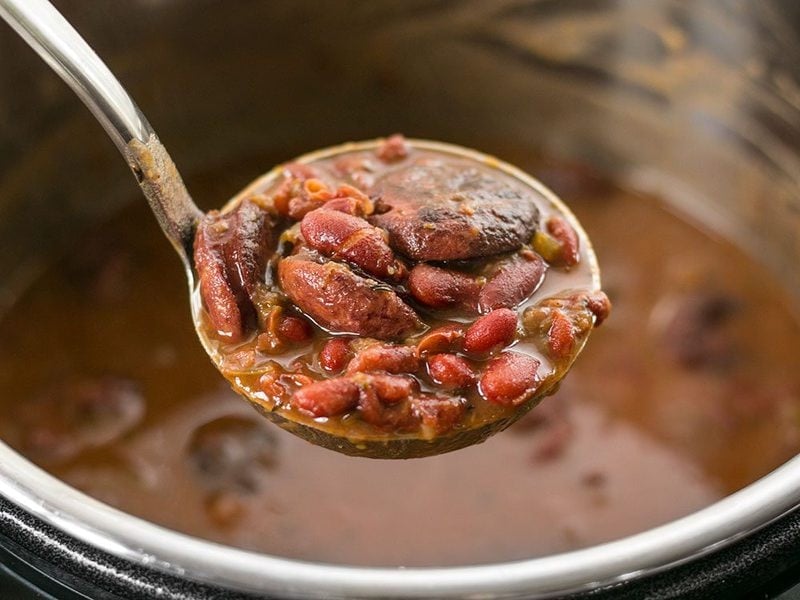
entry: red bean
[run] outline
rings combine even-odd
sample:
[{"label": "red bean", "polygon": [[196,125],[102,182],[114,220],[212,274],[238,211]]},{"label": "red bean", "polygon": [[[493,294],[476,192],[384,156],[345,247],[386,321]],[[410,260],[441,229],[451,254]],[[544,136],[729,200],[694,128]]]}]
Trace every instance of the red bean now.
[{"label": "red bean", "polygon": [[412,378],[407,376],[382,374],[361,374],[352,375],[352,379],[360,386],[362,390],[368,387],[373,388],[379,400],[384,404],[389,405],[393,405],[409,399],[413,393],[418,390],[418,383]]},{"label": "red bean", "polygon": [[435,354],[427,358],[428,372],[432,380],[446,390],[468,388],[475,380],[475,373],[467,360],[460,356],[453,354]]},{"label": "red bean", "polygon": [[609,315],[611,310],[611,304],[608,298],[604,292],[600,291],[601,292],[596,292],[589,296],[587,300],[587,308],[592,312],[595,317],[594,327],[598,327],[603,323]]},{"label": "red bean", "polygon": [[538,389],[541,383],[538,373],[540,363],[536,358],[516,352],[506,352],[491,360],[480,379],[480,390],[486,400],[495,404],[516,406],[528,400]]},{"label": "red bean", "polygon": [[348,373],[383,371],[387,373],[415,373],[419,368],[419,360],[414,347],[409,346],[378,344],[377,343],[368,346],[357,353],[346,368]]},{"label": "red bean", "polygon": [[230,342],[240,342],[255,319],[255,310],[252,299],[263,280],[267,260],[272,251],[271,243],[273,223],[269,214],[253,201],[245,200],[233,210],[224,214],[213,211],[204,217],[198,225],[194,248],[194,258],[200,281],[200,292],[210,320],[219,336]]},{"label": "red bean", "polygon": [[[405,381],[402,383],[397,381],[393,382],[368,375],[366,380],[362,379],[365,375],[356,375],[353,379],[358,379],[361,383],[358,405],[359,413],[364,421],[379,428],[396,432],[412,431],[419,426],[419,418],[414,414],[406,392],[416,391],[416,381],[398,376],[385,375],[382,377]],[[398,396],[404,394],[402,398]]]},{"label": "red bean", "polygon": [[493,274],[481,291],[478,298],[478,309],[482,314],[498,308],[514,308],[533,294],[542,284],[547,266],[543,259],[537,254],[530,250],[523,250],[517,255],[501,265],[499,269]]},{"label": "red bean", "polygon": [[516,312],[507,308],[499,308],[479,318],[470,326],[465,335],[464,344],[464,351],[471,353],[485,353],[497,348],[506,346],[512,342],[516,334],[517,322],[517,316]]},{"label": "red bean", "polygon": [[338,337],[331,339],[324,345],[319,354],[319,361],[322,367],[327,371],[333,373],[342,371],[353,356],[349,339]]},{"label": "red bean", "polygon": [[305,240],[309,246],[330,257],[347,261],[357,266],[367,273],[380,278],[400,279],[405,273],[405,268],[395,257],[393,252],[386,242],[383,232],[363,219],[343,212],[323,208],[308,213],[301,222],[301,231]]},{"label": "red bean", "polygon": [[574,346],[575,340],[575,333],[573,325],[567,316],[559,310],[552,311],[552,320],[547,335],[548,350],[553,358],[565,358],[569,356]]},{"label": "red bean", "polygon": [[414,298],[423,305],[435,308],[461,307],[474,312],[481,286],[474,277],[457,271],[432,266],[424,263],[419,263],[409,273],[408,284],[409,290]]},{"label": "red bean", "polygon": [[297,390],[291,398],[291,405],[315,417],[330,417],[342,414],[357,407],[359,397],[359,386],[349,378],[340,377],[313,383]]},{"label": "red bean", "polygon": [[277,271],[281,289],[292,302],[322,327],[336,332],[358,334],[368,337],[382,339],[403,339],[423,326],[415,312],[388,285],[377,285],[373,279],[360,276],[344,264],[332,261],[321,264],[316,253],[303,252],[279,260]]},{"label": "red bean", "polygon": [[376,150],[376,155],[381,161],[389,163],[398,161],[407,157],[409,152],[409,146],[403,135],[399,134],[394,134],[385,140]]},{"label": "red bean", "polygon": [[278,336],[282,339],[292,342],[299,343],[306,342],[311,338],[313,331],[309,323],[305,320],[301,318],[293,316],[286,316],[281,319],[277,330]]},{"label": "red bean", "polygon": [[431,353],[438,353],[456,351],[461,349],[464,336],[463,326],[451,324],[443,326],[435,329],[424,335],[417,345],[417,355],[422,356]]},{"label": "red bean", "polygon": [[579,244],[579,239],[574,229],[562,218],[558,216],[551,216],[546,223],[547,232],[561,244],[561,254],[559,258],[558,265],[568,267],[576,265],[580,261]]}]

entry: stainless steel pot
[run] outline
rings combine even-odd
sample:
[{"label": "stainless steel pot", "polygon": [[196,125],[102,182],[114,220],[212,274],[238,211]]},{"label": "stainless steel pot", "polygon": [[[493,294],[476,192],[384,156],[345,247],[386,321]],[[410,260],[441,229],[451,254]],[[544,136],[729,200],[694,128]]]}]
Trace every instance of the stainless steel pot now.
[{"label": "stainless steel pot", "polygon": [[[302,150],[399,131],[494,151],[509,143],[595,164],[643,188],[655,189],[694,215],[735,237],[781,275],[791,292],[800,293],[800,162],[799,11],[792,2],[725,2],[551,0],[319,2],[139,0],[128,2],[57,2],[132,92],[185,172],[204,170],[260,154],[292,156]],[[753,559],[775,557],[742,544],[748,540],[788,547],[799,538],[796,516],[762,530],[800,503],[800,458],[793,459],[768,476],[705,510],[641,534],[579,551],[512,563],[441,569],[372,569],[305,563],[223,547],[160,528],[110,508],[57,481],[0,442],[0,537],[26,556],[58,562],[75,577],[124,596],[126,589],[168,598],[222,594],[221,589],[289,597],[541,597],[604,588],[620,591],[651,584],[659,571],[690,577],[683,565],[739,547]],[[2,29],[0,45],[0,307],[8,307],[50,256],[79,235],[83,227],[115,211],[120,201],[137,195],[128,171],[83,107],[8,29]],[[207,208],[219,202],[220,189],[193,191]],[[232,179],[219,185],[231,195],[244,181]]]}]

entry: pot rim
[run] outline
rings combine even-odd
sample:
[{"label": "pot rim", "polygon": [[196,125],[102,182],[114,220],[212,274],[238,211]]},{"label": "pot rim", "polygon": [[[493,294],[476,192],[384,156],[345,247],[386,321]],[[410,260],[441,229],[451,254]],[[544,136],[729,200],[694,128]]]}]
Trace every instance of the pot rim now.
[{"label": "pot rim", "polygon": [[173,575],[243,591],[266,593],[290,598],[339,597],[452,598],[479,595],[483,597],[548,596],[557,593],[589,589],[648,575],[715,550],[759,529],[800,504],[800,455],[743,489],[695,513],[638,534],[583,549],[533,559],[484,565],[434,568],[384,568],[341,566],[289,559],[242,550],[179,533],[137,518],[92,498],[58,480],[0,441],[0,494],[24,510],[74,538],[117,557]]}]

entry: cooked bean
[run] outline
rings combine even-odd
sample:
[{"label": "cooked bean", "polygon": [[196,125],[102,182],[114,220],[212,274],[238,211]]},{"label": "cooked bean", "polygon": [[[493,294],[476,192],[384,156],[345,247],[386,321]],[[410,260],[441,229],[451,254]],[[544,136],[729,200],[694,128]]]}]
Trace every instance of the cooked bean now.
[{"label": "cooked bean", "polygon": [[576,265],[580,261],[579,242],[577,234],[573,228],[562,218],[558,216],[551,216],[546,223],[547,232],[558,241],[561,247],[561,251],[554,265],[568,267]]},{"label": "cooked bean", "polygon": [[482,314],[498,308],[514,308],[533,294],[543,282],[546,269],[546,265],[540,256],[531,250],[524,250],[517,255],[502,264],[490,278],[479,294],[478,307]]},{"label": "cooked bean", "polygon": [[463,345],[464,332],[463,326],[453,324],[443,326],[435,329],[428,333],[418,342],[417,349],[417,355],[423,356],[429,353],[440,353],[460,350]]},{"label": "cooked bean", "polygon": [[346,369],[348,373],[383,371],[387,373],[415,373],[419,368],[419,359],[414,347],[402,345],[389,345],[376,343],[367,346],[359,351],[351,361]]},{"label": "cooked bean", "polygon": [[374,281],[357,275],[343,265],[331,262],[320,264],[309,255],[295,255],[281,260],[278,266],[278,274],[282,289],[291,301],[322,326],[337,332],[358,334],[379,339],[393,339],[405,337],[421,326],[419,319],[414,311],[404,303],[391,288],[376,285]]},{"label": "cooked bean", "polygon": [[537,390],[541,383],[538,373],[540,362],[535,357],[511,351],[507,351],[491,360],[480,379],[480,390],[487,401],[503,405],[518,405],[529,399]]},{"label": "cooked bean", "polygon": [[497,348],[506,346],[512,342],[516,334],[517,322],[517,316],[516,312],[507,308],[499,308],[477,319],[466,331],[464,342],[464,351],[471,353],[485,353]]},{"label": "cooked bean", "polygon": [[293,316],[284,316],[281,320],[278,326],[278,334],[280,338],[291,342],[300,343],[308,341],[314,333],[309,323],[304,319]]},{"label": "cooked bean", "polygon": [[424,263],[419,263],[410,271],[407,283],[412,296],[423,305],[433,308],[442,308],[459,307],[471,311],[475,311],[478,295],[481,289],[481,285],[474,277],[458,271],[437,267]]},{"label": "cooked bean", "polygon": [[388,163],[396,162],[407,157],[409,152],[409,146],[402,134],[395,134],[386,139],[376,150],[376,156],[382,161]]},{"label": "cooked bean", "polygon": [[362,390],[367,387],[372,387],[379,400],[384,404],[393,405],[409,399],[413,393],[417,391],[419,386],[415,379],[409,376],[386,374],[357,373],[352,376],[352,380],[357,383]]},{"label": "cooked bean", "polygon": [[319,354],[319,361],[321,366],[328,372],[335,373],[342,371],[353,356],[349,339],[338,337],[331,339],[324,345]]},{"label": "cooked bean", "polygon": [[427,362],[429,375],[434,382],[446,390],[461,389],[469,387],[475,380],[475,373],[467,360],[460,356],[453,354],[435,354],[428,357]]},{"label": "cooked bean", "polygon": [[359,386],[348,378],[341,377],[315,382],[301,388],[295,392],[291,399],[291,404],[295,407],[316,417],[332,417],[346,412],[356,407],[359,399]]},{"label": "cooked bean", "polygon": [[594,326],[597,327],[601,325],[609,316],[611,309],[611,304],[607,296],[604,292],[600,291],[592,294],[587,298],[587,307],[592,312],[595,317]]},{"label": "cooked bean", "polygon": [[355,265],[365,272],[378,278],[399,279],[405,272],[405,268],[395,257],[393,252],[386,242],[383,232],[363,219],[343,212],[324,208],[308,213],[301,222],[301,231],[308,245],[331,258],[344,260]]},{"label": "cooked bean", "polygon": [[551,324],[547,334],[548,344],[548,348],[552,357],[558,359],[564,358],[570,355],[575,343],[575,331],[573,325],[567,316],[561,310],[553,310],[551,317]]},{"label": "cooked bean", "polygon": [[272,220],[266,211],[253,202],[245,199],[231,213],[223,214],[213,211],[200,221],[195,239],[194,258],[200,281],[200,291],[210,319],[218,335],[232,342],[240,341],[248,328],[255,323],[255,311],[252,300],[259,283],[263,283],[267,258],[272,252]]},{"label": "cooked bean", "polygon": [[[360,374],[356,376],[360,383],[360,392],[358,402],[359,413],[364,421],[382,429],[401,432],[414,430],[419,426],[419,420],[413,412],[408,395],[417,389],[415,380],[395,375],[388,375],[381,378],[371,375]],[[400,381],[390,382],[385,378],[393,378]],[[406,394],[401,398],[397,397],[401,392]]]}]

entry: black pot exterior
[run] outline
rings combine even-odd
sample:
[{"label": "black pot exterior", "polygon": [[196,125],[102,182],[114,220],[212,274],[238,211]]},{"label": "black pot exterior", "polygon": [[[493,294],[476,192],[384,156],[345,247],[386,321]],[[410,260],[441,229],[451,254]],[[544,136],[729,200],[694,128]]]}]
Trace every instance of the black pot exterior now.
[{"label": "black pot exterior", "polygon": [[[25,600],[27,593],[33,599],[40,592],[65,600],[89,597],[95,599],[162,598],[166,600],[244,600],[268,597],[245,594],[176,577],[123,560],[83,543],[48,525],[0,497],[0,569],[0,596]],[[558,597],[573,600],[637,600],[643,598],[702,600],[710,598],[772,598],[794,582],[800,563],[800,511],[793,511],[763,529],[703,558],[670,568],[652,576]]]}]

